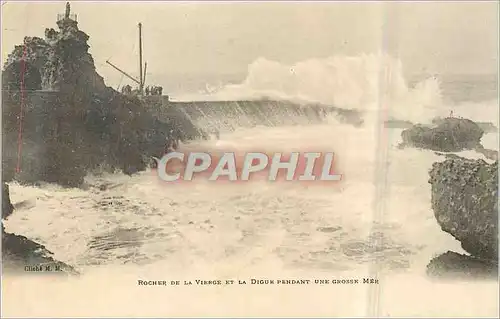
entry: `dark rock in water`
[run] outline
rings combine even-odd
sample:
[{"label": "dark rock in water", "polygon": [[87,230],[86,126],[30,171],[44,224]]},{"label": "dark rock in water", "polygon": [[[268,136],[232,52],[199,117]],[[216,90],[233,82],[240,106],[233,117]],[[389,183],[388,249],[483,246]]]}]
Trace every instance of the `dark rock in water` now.
[{"label": "dark rock in water", "polygon": [[461,242],[463,249],[475,257],[492,260],[498,260],[498,161],[490,165],[482,160],[471,160],[463,158],[448,159],[443,162],[433,164],[430,174],[429,182],[432,186],[431,202],[435,217],[442,230],[448,233]]},{"label": "dark rock in water", "polygon": [[56,260],[52,257],[53,253],[49,251],[43,246],[23,236],[2,232],[2,259],[3,273],[41,274],[46,275],[78,275],[78,272],[72,267],[62,262]]},{"label": "dark rock in water", "polygon": [[331,227],[319,227],[318,226],[317,231],[324,232],[326,232],[331,233],[329,232],[334,232],[338,231],[342,229],[342,227],[338,226],[333,226]]},{"label": "dark rock in water", "polygon": [[498,263],[486,260],[483,260],[466,255],[459,254],[455,252],[449,251],[434,258],[433,258],[427,266],[427,275],[434,278],[439,279],[488,279],[494,280],[498,279]]},{"label": "dark rock in water", "polygon": [[[498,151],[495,150],[485,149],[482,145],[478,145],[480,146],[476,147],[475,151],[484,155],[487,159],[495,161],[499,160],[498,159]],[[443,156],[447,158],[448,159],[468,159],[461,156],[457,155],[453,153],[439,152],[435,152],[433,153],[439,156]]]},{"label": "dark rock in water", "polygon": [[401,129],[401,128],[405,129],[410,128],[413,126],[413,123],[409,121],[401,120],[389,120],[385,122],[384,125],[387,128],[397,128]]},{"label": "dark rock in water", "polygon": [[482,154],[488,159],[497,161],[498,159],[498,151],[484,148],[481,144],[476,147],[476,151]]},{"label": "dark rock in water", "polygon": [[404,146],[421,148],[444,152],[457,152],[466,149],[475,149],[479,144],[484,132],[477,124],[470,120],[458,118],[446,118],[434,121],[434,126],[428,127],[421,125],[415,125],[408,129],[404,130],[401,134]]},{"label": "dark rock in water", "polygon": [[463,159],[465,158],[452,153],[445,153],[435,152],[433,153],[439,156],[443,156],[448,159]]},{"label": "dark rock in water", "polygon": [[498,128],[492,123],[486,122],[476,122],[477,125],[486,133],[496,133],[498,132]]},{"label": "dark rock in water", "polygon": [[7,218],[13,213],[14,207],[11,202],[10,200],[9,187],[6,183],[2,183],[2,219],[6,219]]}]

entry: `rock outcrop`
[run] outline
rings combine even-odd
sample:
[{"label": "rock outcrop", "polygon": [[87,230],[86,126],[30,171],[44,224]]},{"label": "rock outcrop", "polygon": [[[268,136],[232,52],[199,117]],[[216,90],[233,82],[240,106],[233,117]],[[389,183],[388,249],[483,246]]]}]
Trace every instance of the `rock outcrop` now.
[{"label": "rock outcrop", "polygon": [[24,236],[9,233],[2,231],[2,251],[3,273],[14,273],[26,275],[32,274],[45,275],[79,275],[78,271],[69,265],[53,258],[53,253],[48,250],[44,246],[29,239]]},{"label": "rock outcrop", "polygon": [[490,165],[482,160],[473,160],[455,157],[442,162],[434,163],[430,173],[430,178],[429,182],[432,186],[432,206],[435,217],[442,230],[450,234],[461,243],[463,249],[469,253],[476,260],[482,260],[497,264],[498,258],[498,161]]},{"label": "rock outcrop", "polygon": [[17,45],[9,55],[5,64],[2,81],[3,90],[20,90],[22,82],[26,90],[41,90],[69,92],[74,90],[81,91],[102,92],[108,90],[102,77],[96,72],[93,58],[88,51],[89,47],[87,43],[89,36],[78,29],[77,22],[70,19],[65,19],[58,22],[59,32],[52,29],[45,29],[45,39],[34,37],[25,37],[23,45]]},{"label": "rock outcrop", "polygon": [[484,148],[482,145],[478,145],[475,150],[479,153],[483,154],[487,159],[495,161],[498,161],[498,151]]},{"label": "rock outcrop", "polygon": [[498,133],[498,129],[493,123],[489,122],[476,122],[477,125],[486,133]]},{"label": "rock outcrop", "polygon": [[407,129],[411,128],[414,124],[412,122],[404,120],[391,119],[384,122],[384,127],[388,128]]},{"label": "rock outcrop", "polygon": [[6,183],[2,183],[2,228],[1,232],[2,238],[2,269],[3,273],[41,274],[48,275],[77,275],[78,273],[74,268],[62,262],[58,261],[53,258],[53,253],[48,250],[44,246],[29,239],[23,236],[5,232],[3,221],[9,217],[14,212],[14,207],[11,202],[9,194],[9,187]]},{"label": "rock outcrop", "polygon": [[408,129],[404,130],[401,134],[403,142],[401,146],[406,146],[427,149],[444,152],[456,152],[468,149],[474,149],[479,145],[484,132],[477,124],[470,120],[459,118],[446,118],[433,121],[433,126],[415,125]]},{"label": "rock outcrop", "polygon": [[2,190],[2,219],[6,219],[7,218],[13,213],[14,207],[11,202],[10,200],[10,196],[9,187],[7,184],[3,183]]},{"label": "rock outcrop", "polygon": [[468,280],[493,279],[498,279],[498,266],[495,262],[476,258],[468,255],[459,254],[455,252],[449,251],[432,259],[427,267],[427,274],[431,277],[442,279],[464,279]]},{"label": "rock outcrop", "polygon": [[[76,21],[65,19],[58,22],[60,32],[47,28],[45,39],[26,37],[23,45],[16,46],[8,58],[2,74],[3,148],[3,181],[15,179],[21,182],[33,183],[39,181],[52,182],[68,186],[80,186],[87,172],[97,167],[107,167],[111,170],[119,169],[128,174],[144,169],[146,165],[144,158],[163,154],[168,133],[177,128],[171,123],[157,120],[137,96],[125,96],[106,86],[102,77],[97,74],[92,57],[88,52],[88,35],[78,29]],[[171,134],[182,141],[183,137],[178,130]],[[16,173],[16,167],[20,158],[21,173]],[[22,140],[18,140],[20,126],[22,130]]]}]

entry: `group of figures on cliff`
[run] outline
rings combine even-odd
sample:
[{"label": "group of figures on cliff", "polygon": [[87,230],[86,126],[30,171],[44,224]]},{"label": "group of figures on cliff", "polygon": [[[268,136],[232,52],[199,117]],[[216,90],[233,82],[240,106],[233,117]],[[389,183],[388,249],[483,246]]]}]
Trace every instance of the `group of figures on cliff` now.
[{"label": "group of figures on cliff", "polygon": [[[159,86],[147,86],[144,90],[144,92],[146,96],[153,95],[157,95],[161,96],[163,91],[163,87]],[[139,93],[139,89],[135,89],[134,91],[130,85],[126,85],[122,87],[121,92],[123,94],[130,95],[135,93]]]}]

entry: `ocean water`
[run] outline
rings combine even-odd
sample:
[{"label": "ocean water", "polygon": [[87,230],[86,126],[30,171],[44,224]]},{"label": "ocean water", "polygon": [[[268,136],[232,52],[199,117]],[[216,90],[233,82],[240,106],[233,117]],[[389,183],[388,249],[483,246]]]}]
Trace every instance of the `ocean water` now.
[{"label": "ocean water", "polygon": [[[32,187],[10,184],[13,203],[23,203],[6,223],[7,231],[22,234],[47,246],[57,258],[78,268],[84,274],[78,279],[47,279],[30,276],[3,278],[3,316],[14,316],[130,316],[367,316],[495,316],[498,312],[498,282],[432,282],[425,275],[425,267],[431,258],[450,250],[462,253],[459,242],[441,230],[433,215],[428,172],[433,162],[444,159],[430,151],[397,148],[401,130],[383,128],[383,121],[390,118],[427,122],[435,116],[447,116],[452,108],[457,116],[498,124],[498,103],[490,82],[464,77],[445,83],[436,76],[409,83],[404,77],[401,63],[387,56],[364,55],[355,57],[335,56],[327,59],[303,61],[291,66],[260,58],[249,66],[248,76],[242,83],[223,86],[209,93],[178,96],[179,100],[269,97],[320,102],[363,112],[366,124],[359,128],[340,123],[333,117],[324,124],[245,128],[222,132],[219,140],[191,143],[200,148],[228,148],[242,152],[257,149],[335,151],[338,171],[346,177],[340,182],[329,186],[288,182],[275,183],[257,182],[233,184],[201,181],[171,185],[160,181],[152,170],[126,177],[122,173],[87,176],[88,189],[64,189],[55,185]],[[378,278],[379,284],[250,285],[250,279],[321,279]],[[138,286],[137,279],[148,280],[246,280],[247,285],[200,286]],[[498,149],[498,134],[487,134],[483,139],[484,147]],[[472,158],[485,158],[480,154],[469,151],[458,154]],[[482,93],[464,93],[464,85]],[[99,185],[107,185],[107,190],[100,190]]]}]

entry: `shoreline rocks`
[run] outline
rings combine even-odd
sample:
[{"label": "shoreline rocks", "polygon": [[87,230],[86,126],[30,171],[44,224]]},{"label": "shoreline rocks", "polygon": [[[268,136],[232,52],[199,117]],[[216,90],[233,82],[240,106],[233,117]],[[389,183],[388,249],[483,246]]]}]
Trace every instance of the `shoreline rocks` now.
[{"label": "shoreline rocks", "polygon": [[479,259],[471,256],[456,253],[456,252],[449,251],[432,259],[428,265],[426,271],[428,276],[438,279],[458,279],[489,280],[498,278],[498,265],[491,261]]},{"label": "shoreline rocks", "polygon": [[486,133],[498,133],[498,127],[496,127],[493,123],[489,122],[476,122],[477,125]]},{"label": "shoreline rocks", "polygon": [[10,198],[9,185],[3,183],[2,190],[2,219],[6,219],[7,218],[13,213],[14,209],[14,207],[11,202]]},{"label": "shoreline rocks", "polygon": [[475,150],[476,150],[476,152],[483,154],[487,159],[495,161],[498,161],[498,151],[484,148],[482,145],[478,145]]},{"label": "shoreline rocks", "polygon": [[401,132],[401,136],[403,141],[400,147],[413,147],[443,152],[457,152],[468,149],[474,149],[479,145],[484,132],[477,124],[470,120],[466,119],[450,117],[433,121],[433,126],[415,125]]},{"label": "shoreline rocks", "polygon": [[460,257],[447,255],[439,259],[431,261],[431,264],[457,262],[464,265],[471,263],[478,267],[482,262],[485,267],[498,267],[498,161],[490,165],[482,160],[472,160],[456,156],[434,164],[429,173],[430,177],[429,182],[432,186],[431,202],[435,217],[442,230],[448,233],[460,242],[463,249],[468,252],[470,256],[460,255]]},{"label": "shoreline rocks", "polygon": [[47,250],[45,246],[35,242],[23,236],[5,232],[3,221],[14,212],[14,206],[10,203],[9,188],[6,183],[2,183],[2,228],[1,232],[2,240],[2,274],[21,274],[26,275],[30,274],[47,275],[78,275],[79,273],[71,266],[57,260],[53,258],[53,253]]},{"label": "shoreline rocks", "polygon": [[57,260],[52,257],[53,253],[44,246],[31,240],[24,236],[9,233],[2,231],[2,251],[3,273],[18,274],[59,275],[80,275],[72,266]]}]

